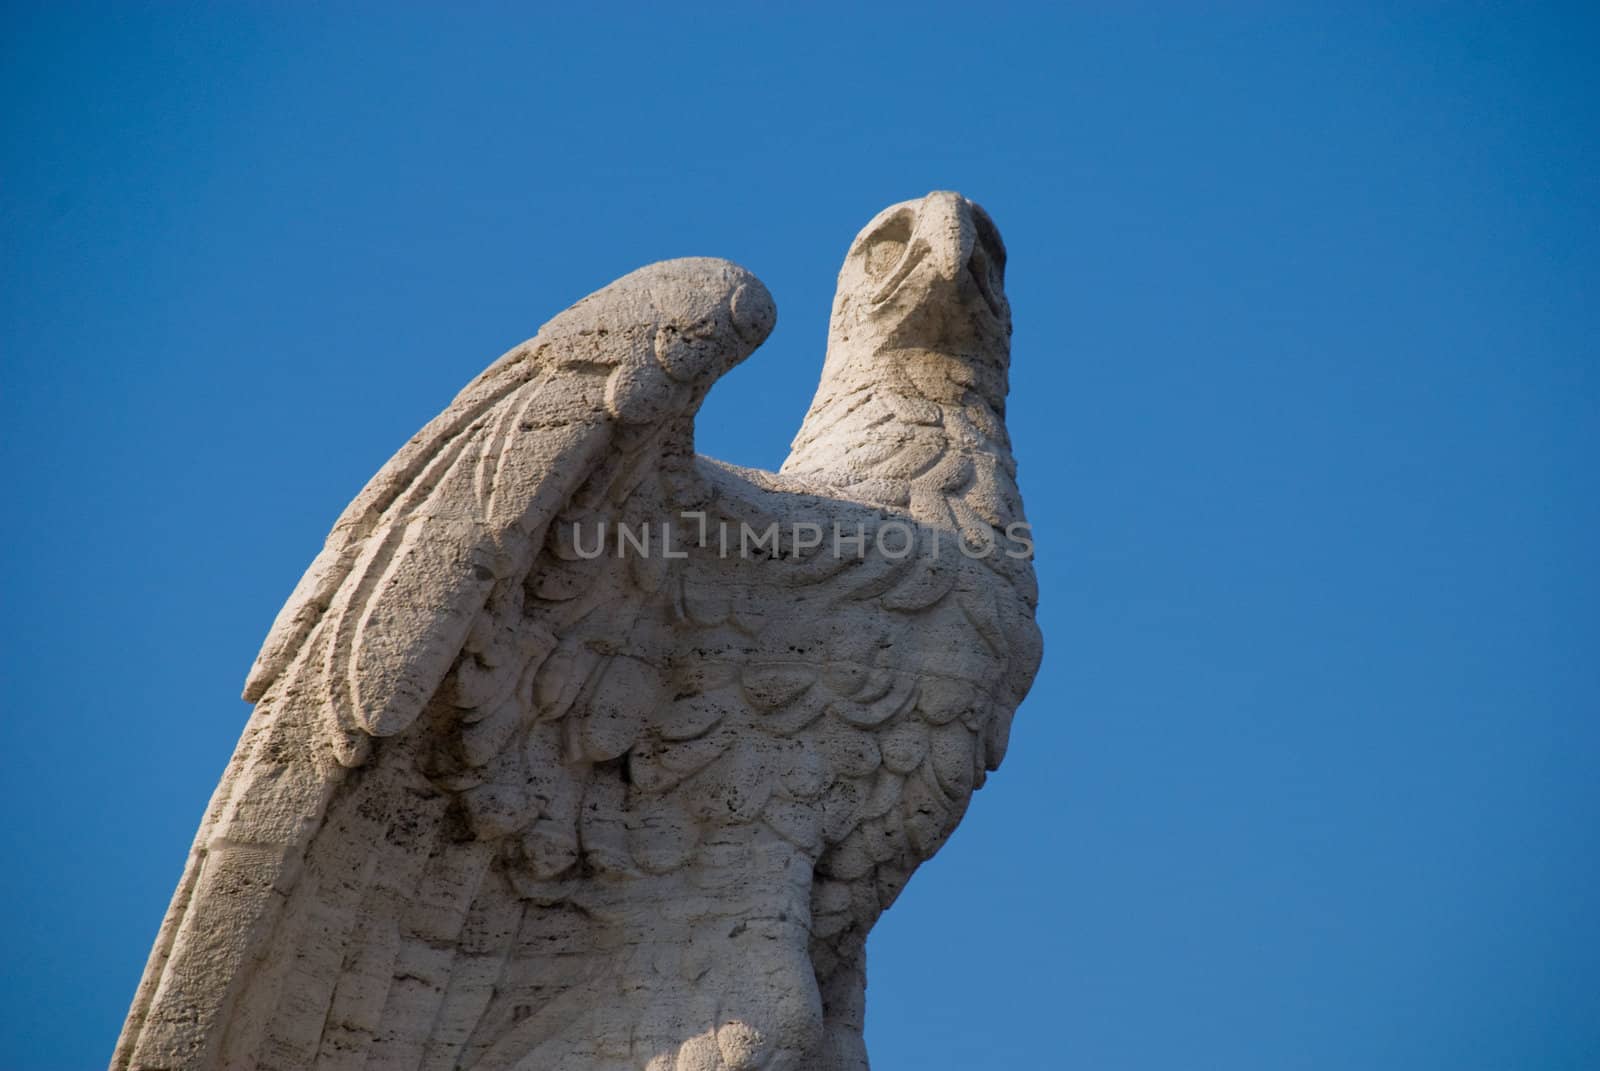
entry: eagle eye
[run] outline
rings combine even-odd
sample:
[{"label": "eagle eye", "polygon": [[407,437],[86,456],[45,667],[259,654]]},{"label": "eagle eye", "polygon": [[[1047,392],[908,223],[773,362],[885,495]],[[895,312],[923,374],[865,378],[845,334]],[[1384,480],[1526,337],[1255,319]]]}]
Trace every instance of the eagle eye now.
[{"label": "eagle eye", "polygon": [[975,205],[973,215],[979,243],[986,252],[989,264],[998,281],[1003,285],[1006,260],[1006,250],[997,228],[985,212]]},{"label": "eagle eye", "polygon": [[903,258],[912,234],[912,217],[908,211],[896,214],[879,226],[863,243],[862,254],[867,275],[875,285],[886,279]]}]

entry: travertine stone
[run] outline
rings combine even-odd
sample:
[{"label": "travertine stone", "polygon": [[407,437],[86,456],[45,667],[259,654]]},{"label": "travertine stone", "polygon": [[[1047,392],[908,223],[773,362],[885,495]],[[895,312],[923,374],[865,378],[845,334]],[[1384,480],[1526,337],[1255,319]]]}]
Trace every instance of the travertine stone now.
[{"label": "travertine stone", "polygon": [[759,280],[725,260],[685,259],[643,267],[575,305],[488,368],[384,467],[346,511],[274,624],[245,688],[256,708],[204,819],[113,1059],[113,1068],[428,1068],[703,1071],[864,1069],[865,935],[920,863],[939,848],[1005,750],[1012,713],[1028,689],[1041,655],[1028,541],[1003,419],[1010,333],[1000,236],[981,208],[943,191],[886,209],[855,239],[841,273],[820,390],[780,473],[743,470],[694,455],[693,418],[709,387],[771,332],[776,310]]}]

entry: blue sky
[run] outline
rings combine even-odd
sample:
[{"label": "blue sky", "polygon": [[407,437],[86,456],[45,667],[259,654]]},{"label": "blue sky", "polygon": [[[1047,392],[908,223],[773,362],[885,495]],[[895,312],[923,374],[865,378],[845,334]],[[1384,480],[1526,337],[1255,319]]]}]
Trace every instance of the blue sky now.
[{"label": "blue sky", "polygon": [[780,304],[776,335],[710,396],[699,423],[701,450],[742,464],[776,466],[816,386],[834,277],[851,235],[882,206],[941,187],[986,205],[1008,239],[1015,330],[1010,423],[1038,548],[1046,663],[1016,725],[1009,760],[871,939],[868,1032],[877,1070],[1000,1068],[1580,1069],[1600,1066],[1600,635],[1596,635],[1600,165],[1595,18],[1575,6],[1128,7],[621,7],[590,15],[505,6],[7,5],[0,41],[6,119],[0,224],[6,549],[3,559],[5,949],[0,1061],[12,1068],[82,1068],[105,1062],[202,808],[247,714],[237,690],[265,629],[340,509],[384,459],[480,368],[570,302],[639,264],[680,255],[726,255],[761,275]]}]

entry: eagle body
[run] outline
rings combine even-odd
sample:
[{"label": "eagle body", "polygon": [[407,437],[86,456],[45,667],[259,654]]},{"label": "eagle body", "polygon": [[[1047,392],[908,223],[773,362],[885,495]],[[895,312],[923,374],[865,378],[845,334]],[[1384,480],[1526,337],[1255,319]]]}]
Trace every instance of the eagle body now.
[{"label": "eagle body", "polygon": [[641,269],[578,303],[484,372],[382,470],[346,511],[274,625],[245,689],[257,706],[206,814],[112,1062],[114,1068],[429,1068],[719,1071],[864,1069],[865,938],[875,920],[953,830],[988,771],[997,766],[1040,657],[1030,547],[1003,420],[1010,327],[999,235],[981,209],[956,194],[938,193],[884,211],[854,241],[840,277],[821,389],[780,473],[741,469],[694,454],[692,417],[713,382],[764,340],[776,320],[769,295],[751,274],[722,260],[671,261]]}]

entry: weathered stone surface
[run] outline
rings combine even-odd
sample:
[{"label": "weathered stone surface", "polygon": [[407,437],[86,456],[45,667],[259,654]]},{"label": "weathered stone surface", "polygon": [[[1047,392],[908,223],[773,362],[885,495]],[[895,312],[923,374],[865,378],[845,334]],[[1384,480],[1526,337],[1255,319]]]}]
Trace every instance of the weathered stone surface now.
[{"label": "weathered stone surface", "polygon": [[693,415],[713,382],[765,340],[776,314],[762,283],[724,260],[679,260],[645,267],[578,303],[486,370],[384,467],[346,511],[275,623],[245,688],[256,709],[207,812],[113,1059],[113,1068],[432,1068],[719,1071],[864,1069],[865,935],[917,867],[943,843],[1005,748],[1010,720],[1041,658],[1028,539],[1003,422],[1010,330],[1000,237],[984,212],[957,194],[939,193],[885,210],[855,239],[841,272],[821,386],[781,473],[741,470],[693,454]]}]

